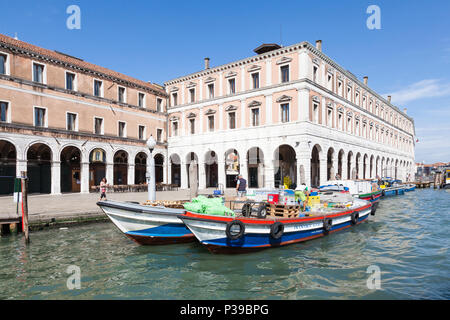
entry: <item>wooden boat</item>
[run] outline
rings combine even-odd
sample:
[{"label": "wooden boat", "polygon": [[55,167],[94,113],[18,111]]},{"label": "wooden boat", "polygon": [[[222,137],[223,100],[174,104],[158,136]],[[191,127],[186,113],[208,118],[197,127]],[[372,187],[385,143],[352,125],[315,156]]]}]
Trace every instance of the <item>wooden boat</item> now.
[{"label": "wooden boat", "polygon": [[416,186],[413,184],[408,184],[404,186],[404,191],[407,192],[415,191]]},{"label": "wooden boat", "polygon": [[332,208],[326,212],[309,212],[306,216],[288,217],[279,217],[268,215],[264,218],[237,216],[233,217],[209,215],[189,212],[178,216],[192,232],[199,241],[214,253],[240,253],[268,248],[277,247],[321,237],[361,223],[367,220],[371,212],[372,202],[352,198],[351,206],[343,208]]},{"label": "wooden boat", "polygon": [[195,241],[195,237],[177,216],[186,212],[182,205],[183,201],[157,202],[153,203],[149,202],[142,204],[135,202],[100,201],[96,203],[122,233],[139,244],[168,244]]}]

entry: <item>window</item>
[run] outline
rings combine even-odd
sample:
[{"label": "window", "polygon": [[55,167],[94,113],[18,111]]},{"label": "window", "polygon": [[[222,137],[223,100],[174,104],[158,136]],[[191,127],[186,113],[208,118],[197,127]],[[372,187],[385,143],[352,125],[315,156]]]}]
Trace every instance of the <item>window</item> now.
[{"label": "window", "polygon": [[251,110],[251,111],[252,119],[251,117],[252,122],[252,126],[259,126],[259,108],[255,108]]},{"label": "window", "polygon": [[355,94],[355,102],[359,107],[360,103],[359,98],[359,94],[357,91]]},{"label": "window", "polygon": [[289,122],[289,104],[281,104],[281,122]]},{"label": "window", "polygon": [[343,96],[343,92],[342,81],[339,81],[338,84],[338,94],[341,96]]},{"label": "window", "polygon": [[285,65],[280,67],[281,77],[281,82],[283,83],[285,82],[289,82],[289,65]]},{"label": "window", "polygon": [[210,98],[214,98],[214,84],[209,84],[208,87],[209,98],[212,99]]},{"label": "window", "polygon": [[350,133],[351,133],[352,128],[351,127],[351,119],[352,121],[351,117],[348,117],[347,120],[347,132]]},{"label": "window", "polygon": [[66,89],[68,90],[75,91],[75,74],[67,72],[66,73]]},{"label": "window", "polygon": [[235,94],[236,90],[235,89],[235,79],[233,78],[234,79],[230,79],[228,80],[229,90],[229,94]]},{"label": "window", "polygon": [[191,119],[189,120],[190,122],[190,132],[191,134],[195,134],[195,119]]},{"label": "window", "polygon": [[173,123],[172,121],[172,136],[178,136],[178,122],[174,121]]},{"label": "window", "polygon": [[44,83],[44,65],[33,63],[33,81],[35,82]]},{"label": "window", "polygon": [[327,79],[327,88],[330,90],[332,90],[332,75],[328,74]]},{"label": "window", "polygon": [[360,136],[360,125],[359,120],[356,120],[355,125],[355,134],[358,136]]},{"label": "window", "polygon": [[235,112],[230,112],[229,111],[228,116],[229,129],[235,129],[236,127],[236,116]]},{"label": "window", "polygon": [[37,127],[45,127],[46,125],[46,109],[44,108],[35,107],[34,110],[34,125]]},{"label": "window", "polygon": [[157,142],[162,142],[162,136],[163,130],[158,128],[157,131]]},{"label": "window", "polygon": [[94,96],[98,97],[102,97],[103,95],[102,81],[98,80],[94,80]]},{"label": "window", "polygon": [[122,103],[126,102],[125,101],[125,88],[123,87],[118,87],[118,101]]},{"label": "window", "polygon": [[252,79],[253,89],[255,89],[259,88],[259,73],[253,73],[252,75]]},{"label": "window", "polygon": [[145,94],[143,93],[138,93],[138,106],[142,108],[145,108]]},{"label": "window", "polygon": [[94,120],[94,133],[98,135],[102,135],[104,133],[103,128],[103,120],[104,119],[95,117]]},{"label": "window", "polygon": [[214,115],[209,115],[208,118],[208,127],[210,132],[213,132],[214,130]]},{"label": "window", "polygon": [[145,126],[141,125],[139,125],[138,128],[138,136],[139,140],[145,140]]},{"label": "window", "polygon": [[118,136],[121,137],[126,137],[126,123],[124,122],[119,121],[118,126]]},{"label": "window", "polygon": [[193,88],[189,89],[190,98],[190,102],[192,103],[195,102],[195,90],[196,89]]},{"label": "window", "polygon": [[319,105],[316,103],[314,103],[313,106],[313,111],[312,109],[313,113],[313,123],[319,123]]},{"label": "window", "polygon": [[338,117],[338,129],[341,130],[342,130],[343,126],[343,118],[342,114],[339,114]]},{"label": "window", "polygon": [[3,54],[0,54],[0,74],[7,74],[7,56]]},{"label": "window", "polygon": [[313,81],[316,82],[317,82],[318,78],[317,79],[318,73],[318,68],[317,66],[313,66]]},{"label": "window", "polygon": [[77,114],[73,113],[66,112],[66,122],[67,130],[70,131],[77,131]]},{"label": "window", "polygon": [[6,102],[0,102],[0,122],[8,122],[8,103]]},{"label": "window", "polygon": [[172,96],[172,104],[173,106],[177,106],[177,93],[173,93]]},{"label": "window", "polygon": [[351,97],[351,92],[352,94],[351,90],[352,91],[351,87],[348,87],[347,90],[347,100],[351,101],[352,100]]},{"label": "window", "polygon": [[158,98],[157,99],[157,110],[158,112],[162,112],[162,99]]},{"label": "window", "polygon": [[332,109],[328,109],[327,112],[327,125],[331,127],[332,125]]}]

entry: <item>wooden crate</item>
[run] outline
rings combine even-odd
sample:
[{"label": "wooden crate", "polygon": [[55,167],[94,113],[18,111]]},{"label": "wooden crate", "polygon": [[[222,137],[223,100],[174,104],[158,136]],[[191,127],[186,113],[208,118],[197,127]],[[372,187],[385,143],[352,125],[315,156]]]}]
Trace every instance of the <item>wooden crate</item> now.
[{"label": "wooden crate", "polygon": [[183,204],[187,201],[172,201],[168,200],[152,201],[147,200],[147,201],[143,203],[143,205],[156,206],[164,206],[168,208],[177,208],[182,209],[184,208]]},{"label": "wooden crate", "polygon": [[267,214],[271,216],[277,217],[292,218],[297,217],[300,211],[300,205],[280,205],[267,203],[266,208]]}]

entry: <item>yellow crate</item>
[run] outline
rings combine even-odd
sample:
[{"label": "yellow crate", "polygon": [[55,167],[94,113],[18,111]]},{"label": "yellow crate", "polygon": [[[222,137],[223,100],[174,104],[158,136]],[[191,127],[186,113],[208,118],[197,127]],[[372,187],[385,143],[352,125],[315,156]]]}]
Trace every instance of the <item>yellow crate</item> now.
[{"label": "yellow crate", "polygon": [[309,196],[308,203],[309,206],[311,206],[315,205],[320,204],[320,196]]}]

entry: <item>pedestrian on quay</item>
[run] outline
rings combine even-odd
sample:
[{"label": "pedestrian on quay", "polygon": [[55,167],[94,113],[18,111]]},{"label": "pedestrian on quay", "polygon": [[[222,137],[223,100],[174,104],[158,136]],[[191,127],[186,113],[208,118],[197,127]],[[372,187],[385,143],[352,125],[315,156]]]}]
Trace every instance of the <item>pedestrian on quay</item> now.
[{"label": "pedestrian on quay", "polygon": [[101,191],[100,201],[104,198],[106,202],[107,198],[106,197],[107,181],[105,177],[101,180],[100,185],[100,193]]},{"label": "pedestrian on quay", "polygon": [[242,175],[239,175],[238,178],[236,188],[238,197],[241,198],[241,197],[245,197],[246,195],[247,181],[244,179]]}]

